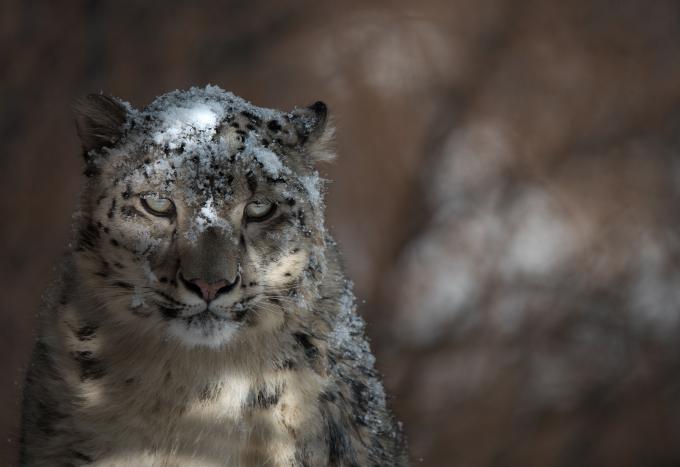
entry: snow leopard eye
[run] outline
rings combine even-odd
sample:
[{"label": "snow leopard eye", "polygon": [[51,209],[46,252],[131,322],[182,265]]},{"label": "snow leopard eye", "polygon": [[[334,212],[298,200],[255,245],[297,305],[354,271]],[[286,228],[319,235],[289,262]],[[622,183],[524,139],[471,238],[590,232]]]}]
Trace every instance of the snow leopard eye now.
[{"label": "snow leopard eye", "polygon": [[275,212],[276,208],[276,204],[269,201],[263,200],[265,201],[255,201],[251,202],[246,206],[245,211],[245,215],[246,221],[253,222],[260,222],[265,220],[269,218]]},{"label": "snow leopard eye", "polygon": [[171,216],[174,212],[174,203],[170,200],[166,198],[156,197],[151,196],[147,197],[142,197],[141,202],[144,208],[151,214],[155,216],[163,217],[167,217]]}]

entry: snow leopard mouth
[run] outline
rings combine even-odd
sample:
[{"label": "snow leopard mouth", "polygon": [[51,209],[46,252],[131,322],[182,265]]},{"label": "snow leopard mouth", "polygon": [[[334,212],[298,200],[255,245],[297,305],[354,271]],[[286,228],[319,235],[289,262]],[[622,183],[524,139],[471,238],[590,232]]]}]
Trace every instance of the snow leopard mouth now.
[{"label": "snow leopard mouth", "polygon": [[180,320],[188,324],[207,323],[211,321],[222,322],[232,321],[233,322],[238,322],[242,321],[251,308],[250,303],[257,297],[253,296],[244,298],[228,306],[213,306],[207,304],[199,310],[187,316],[182,313],[190,307],[186,306],[169,306],[164,303],[156,303],[157,306],[163,318],[167,320]]}]

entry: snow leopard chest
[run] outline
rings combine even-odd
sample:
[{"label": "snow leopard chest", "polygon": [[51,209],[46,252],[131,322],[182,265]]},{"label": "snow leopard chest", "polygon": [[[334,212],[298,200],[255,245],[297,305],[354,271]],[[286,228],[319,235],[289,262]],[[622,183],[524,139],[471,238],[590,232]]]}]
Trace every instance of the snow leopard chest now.
[{"label": "snow leopard chest", "polygon": [[200,388],[189,388],[180,384],[169,384],[158,389],[155,396],[148,390],[138,391],[110,404],[107,410],[92,409],[86,416],[95,427],[101,444],[88,452],[98,453],[95,457],[97,466],[154,466],[172,467],[243,466],[273,466],[294,465],[296,448],[300,441],[295,433],[312,432],[318,416],[315,412],[313,401],[305,392],[316,385],[301,373],[285,375],[266,382],[250,380],[246,374],[234,372]]}]

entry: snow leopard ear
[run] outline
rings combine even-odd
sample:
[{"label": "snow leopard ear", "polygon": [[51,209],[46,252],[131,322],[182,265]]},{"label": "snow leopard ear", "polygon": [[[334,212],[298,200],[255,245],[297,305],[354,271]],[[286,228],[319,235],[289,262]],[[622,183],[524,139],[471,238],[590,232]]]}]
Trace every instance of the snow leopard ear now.
[{"label": "snow leopard ear", "polygon": [[90,94],[74,103],[74,110],[78,135],[81,140],[84,153],[86,160],[90,151],[97,151],[105,147],[113,146],[122,136],[129,112],[129,108],[119,99],[101,94]]},{"label": "snow leopard ear", "polygon": [[328,115],[328,110],[326,104],[318,100],[317,102],[307,107],[301,108],[297,108],[289,113],[290,120],[297,134],[299,143],[304,149],[305,154],[309,156],[312,161],[329,161],[335,159],[335,153],[332,147],[333,138],[335,131]]}]

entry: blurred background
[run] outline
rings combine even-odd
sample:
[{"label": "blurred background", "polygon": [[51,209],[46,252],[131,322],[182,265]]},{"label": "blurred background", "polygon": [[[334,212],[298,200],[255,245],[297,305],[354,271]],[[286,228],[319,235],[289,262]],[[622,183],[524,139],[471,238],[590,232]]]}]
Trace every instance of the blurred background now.
[{"label": "blurred background", "polygon": [[0,465],[15,465],[21,386],[34,335],[36,311],[70,234],[70,218],[77,199],[82,166],[70,106],[77,97],[100,90],[142,106],[168,90],[212,83],[260,105],[285,109],[323,99],[337,119],[339,160],[319,169],[329,178],[328,223],[342,246],[392,404],[407,433],[415,465],[442,467],[680,466],[680,157],[680,2],[669,0],[561,0],[266,1],[61,2],[5,0],[0,5],[0,291],[0,442]]}]

